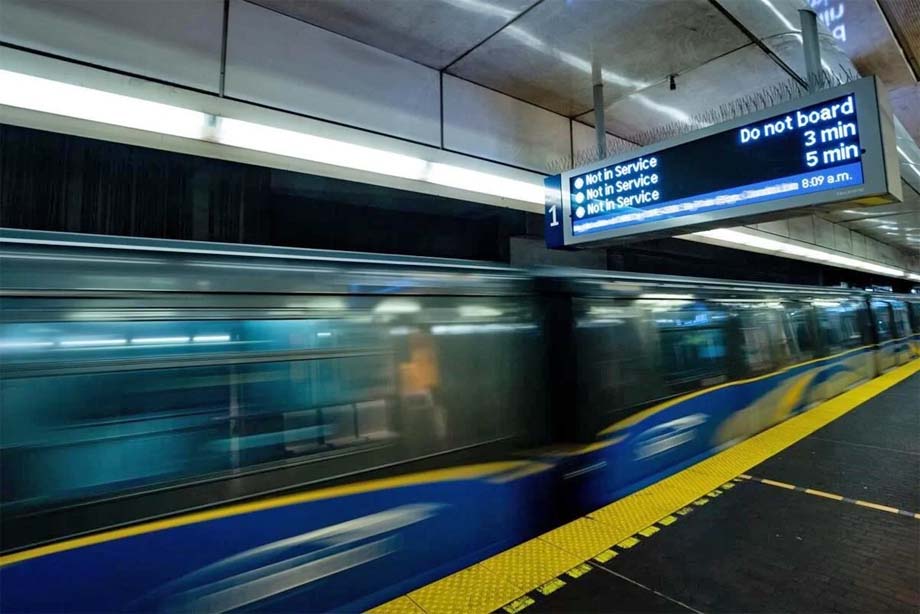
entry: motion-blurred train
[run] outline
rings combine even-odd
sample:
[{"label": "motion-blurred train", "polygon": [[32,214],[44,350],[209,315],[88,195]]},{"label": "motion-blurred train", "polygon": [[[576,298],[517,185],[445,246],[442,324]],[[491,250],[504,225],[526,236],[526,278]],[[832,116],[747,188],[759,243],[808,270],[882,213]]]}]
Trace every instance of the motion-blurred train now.
[{"label": "motion-blurred train", "polygon": [[471,262],[277,248],[3,230],[0,241],[0,448],[2,503],[1,611],[360,611],[397,596],[660,479],[920,354],[920,298],[838,289],[573,270],[526,271]]}]

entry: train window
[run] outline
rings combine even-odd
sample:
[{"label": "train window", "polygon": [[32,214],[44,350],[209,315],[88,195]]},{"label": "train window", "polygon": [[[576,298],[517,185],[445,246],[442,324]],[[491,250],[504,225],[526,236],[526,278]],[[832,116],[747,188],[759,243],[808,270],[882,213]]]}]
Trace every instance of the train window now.
[{"label": "train window", "polygon": [[915,334],[920,334],[920,303],[916,302],[909,302],[908,305],[909,313],[912,326],[912,332]]},{"label": "train window", "polygon": [[789,336],[783,326],[780,316],[781,303],[765,303],[761,305],[746,306],[739,310],[742,344],[742,351],[749,373],[753,375],[765,373],[791,362],[792,350]]},{"label": "train window", "polygon": [[728,381],[725,324],[728,318],[724,311],[704,303],[689,303],[685,301],[639,301],[645,306],[658,331],[662,374],[669,392],[678,393],[713,385]]},{"label": "train window", "polygon": [[812,322],[812,307],[802,303],[791,303],[786,305],[785,313],[788,320],[790,335],[790,344],[794,351],[797,360],[806,360],[816,357],[817,345]]},{"label": "train window", "polygon": [[619,414],[635,406],[664,396],[659,371],[654,365],[655,339],[644,313],[631,304],[607,299],[577,298],[572,302],[575,322],[575,338],[580,364],[577,372],[579,401],[586,409],[586,414],[598,417],[598,427],[605,426]]},{"label": "train window", "polygon": [[909,336],[911,332],[911,328],[905,303],[901,301],[893,301],[890,303],[893,313],[893,320],[895,335],[896,337],[901,338]]},{"label": "train window", "polygon": [[539,337],[530,304],[519,299],[473,299],[457,297],[386,298],[317,296],[291,298],[284,306],[309,304],[312,318],[270,319],[251,318],[198,320],[173,310],[174,320],[144,320],[144,312],[85,312],[82,320],[0,323],[0,408],[0,461],[6,469],[1,486],[3,509],[21,512],[137,492],[150,487],[220,477],[253,469],[337,458],[330,466],[363,469],[367,456],[349,453],[387,446],[386,459],[395,460],[516,435],[529,408],[538,406],[533,385],[514,374],[537,371]]},{"label": "train window", "polygon": [[[390,423],[392,390],[387,378],[392,368],[389,355],[368,349],[313,349],[285,356],[242,356],[230,349],[219,355],[215,344],[207,354],[187,356],[184,362],[165,354],[165,345],[196,344],[192,335],[184,342],[174,330],[168,343],[158,336],[153,358],[115,361],[123,344],[109,346],[109,356],[103,357],[102,339],[113,344],[122,337],[104,336],[82,358],[69,355],[57,361],[7,363],[0,398],[2,406],[2,451],[4,466],[17,468],[4,474],[3,503],[43,504],[51,506],[75,499],[97,498],[158,483],[202,477],[390,439],[393,433]],[[246,329],[244,322],[214,322],[225,330]],[[67,327],[63,324],[29,325],[49,331]],[[72,355],[84,346],[63,346],[61,352]],[[130,341],[155,339],[123,333]],[[324,332],[341,329],[326,322]],[[311,330],[311,323],[301,321],[301,330]],[[69,332],[59,344],[79,336]],[[196,343],[235,343],[221,340],[202,341]],[[193,322],[183,322],[176,328],[193,327]],[[260,322],[254,328],[265,328],[270,323]]]},{"label": "train window", "polygon": [[892,339],[893,331],[892,332],[890,307],[886,302],[879,300],[873,300],[871,304],[873,316],[875,323],[879,342],[884,342]]},{"label": "train window", "polygon": [[862,344],[862,335],[860,321],[860,304],[846,301],[829,301],[823,300],[814,302],[817,315],[819,329],[830,353],[834,353],[857,347]]}]

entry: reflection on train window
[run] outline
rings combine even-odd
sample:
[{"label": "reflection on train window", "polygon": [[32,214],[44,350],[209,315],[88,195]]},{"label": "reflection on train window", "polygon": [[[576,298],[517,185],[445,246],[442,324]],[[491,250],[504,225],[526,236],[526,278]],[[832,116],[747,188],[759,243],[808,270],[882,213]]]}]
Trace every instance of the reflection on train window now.
[{"label": "reflection on train window", "polygon": [[886,302],[877,300],[873,300],[871,303],[873,315],[876,322],[876,328],[879,342],[883,342],[892,339],[891,321],[890,308]]},{"label": "reflection on train window", "polygon": [[892,301],[891,304],[893,311],[893,318],[895,333],[895,337],[902,338],[908,336],[910,333],[911,329],[905,304],[901,301]]},{"label": "reflection on train window", "polygon": [[910,302],[908,305],[910,318],[912,326],[912,332],[915,334],[920,334],[920,303]]},{"label": "reflection on train window", "polygon": [[3,502],[81,498],[104,495],[154,483],[201,476],[337,450],[342,447],[379,442],[392,437],[387,399],[390,394],[385,376],[389,368],[387,356],[369,354],[308,360],[215,365],[4,379],[2,391],[3,415],[3,464],[17,469],[4,475]]},{"label": "reflection on train window", "polygon": [[858,347],[862,344],[862,335],[859,314],[860,305],[851,303],[825,302],[816,302],[818,324],[827,345],[830,353],[834,353],[853,348]]},{"label": "reflection on train window", "polygon": [[[289,299],[312,304],[322,300],[329,317],[294,319],[143,320],[140,313],[123,312],[122,319],[103,320],[88,310],[82,320],[0,323],[0,357],[4,367],[0,385],[0,461],[6,468],[0,488],[4,509],[30,509],[111,496],[154,485],[234,474],[265,466],[344,457],[343,452],[385,449],[392,460],[517,435],[525,417],[506,410],[513,406],[539,407],[526,383],[513,376],[518,370],[537,371],[519,357],[538,359],[539,336],[530,305],[518,299],[443,297],[351,297],[321,297]],[[362,456],[349,455],[349,470],[362,470]]]},{"label": "reflection on train window", "polygon": [[633,305],[623,301],[595,298],[577,298],[572,300],[575,322],[575,341],[581,360],[577,371],[579,402],[589,408],[591,413],[597,415],[600,423],[607,424],[613,421],[617,413],[630,411],[633,407],[664,396],[658,370],[649,361],[655,342],[654,329],[649,328],[643,313]]},{"label": "reflection on train window", "polygon": [[774,360],[771,348],[771,340],[770,335],[772,322],[769,317],[771,314],[765,310],[752,308],[739,311],[739,322],[741,327],[742,345],[742,351],[749,374],[755,375],[765,373],[774,369]]},{"label": "reflection on train window", "polygon": [[802,304],[786,304],[786,313],[790,327],[790,342],[796,352],[798,361],[811,359],[816,356],[817,345],[811,321],[812,308],[808,305]]},{"label": "reflection on train window", "polygon": [[640,301],[650,312],[659,333],[661,364],[665,383],[671,393],[678,393],[721,383],[727,380],[725,328],[726,314],[703,303],[687,304],[683,301]]}]

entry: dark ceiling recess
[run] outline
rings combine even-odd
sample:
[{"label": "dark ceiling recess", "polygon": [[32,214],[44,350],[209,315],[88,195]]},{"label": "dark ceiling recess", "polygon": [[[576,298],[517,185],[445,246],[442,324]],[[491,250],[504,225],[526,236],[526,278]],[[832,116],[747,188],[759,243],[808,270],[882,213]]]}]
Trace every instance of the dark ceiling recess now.
[{"label": "dark ceiling recess", "polygon": [[889,286],[900,292],[908,292],[913,284],[909,282],[852,270],[763,254],[673,238],[667,238],[640,242],[607,250],[608,269],[626,271],[766,282],[832,286],[869,287],[874,285]]},{"label": "dark ceiling recess", "polygon": [[500,261],[508,261],[509,236],[525,234],[525,212],[363,184],[16,127],[0,125],[0,226],[98,234],[293,246]]}]

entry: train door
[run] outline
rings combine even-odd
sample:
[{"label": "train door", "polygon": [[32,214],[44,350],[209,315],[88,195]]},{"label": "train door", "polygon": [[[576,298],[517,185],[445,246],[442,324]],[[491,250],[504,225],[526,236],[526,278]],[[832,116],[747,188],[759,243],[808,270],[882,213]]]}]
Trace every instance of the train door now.
[{"label": "train door", "polygon": [[894,351],[896,360],[899,365],[908,362],[911,358],[911,353],[910,340],[912,332],[906,305],[903,301],[896,300],[889,303],[892,309],[894,336],[896,340],[893,345],[895,345]]},{"label": "train door", "polygon": [[876,334],[876,362],[878,373],[884,372],[897,364],[894,348],[895,332],[893,328],[891,308],[887,302],[880,300],[871,300],[871,307],[874,326]]},{"label": "train door", "polygon": [[908,301],[907,305],[911,328],[911,335],[909,344],[911,348],[912,356],[916,358],[920,358],[920,301]]}]

